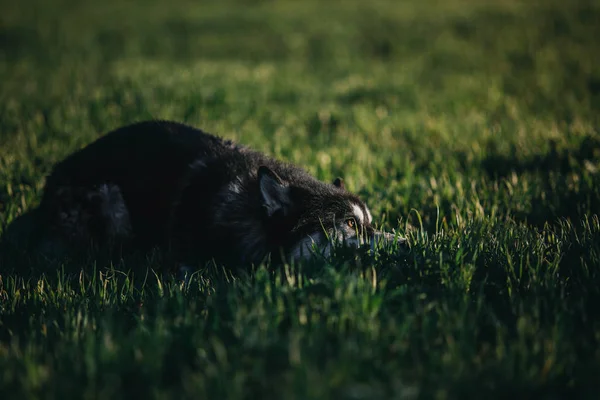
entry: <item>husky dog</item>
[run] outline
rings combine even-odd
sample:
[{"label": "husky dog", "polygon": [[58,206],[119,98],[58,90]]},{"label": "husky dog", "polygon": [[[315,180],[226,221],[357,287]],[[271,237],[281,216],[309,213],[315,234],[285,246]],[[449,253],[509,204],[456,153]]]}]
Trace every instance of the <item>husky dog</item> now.
[{"label": "husky dog", "polygon": [[308,257],[315,251],[329,254],[336,240],[351,246],[374,243],[379,240],[403,244],[405,239],[373,229],[371,213],[364,202],[344,188],[343,181],[338,178],[331,184],[319,181],[297,166],[275,160],[263,154],[180,123],[164,121],[147,121],[123,127],[109,133],[57,164],[47,178],[41,203],[36,211],[37,226],[45,228],[43,246],[46,251],[67,248],[122,244],[136,248],[149,249],[153,247],[167,248],[175,252],[182,262],[199,259],[238,263],[259,263],[268,255],[281,261]]}]

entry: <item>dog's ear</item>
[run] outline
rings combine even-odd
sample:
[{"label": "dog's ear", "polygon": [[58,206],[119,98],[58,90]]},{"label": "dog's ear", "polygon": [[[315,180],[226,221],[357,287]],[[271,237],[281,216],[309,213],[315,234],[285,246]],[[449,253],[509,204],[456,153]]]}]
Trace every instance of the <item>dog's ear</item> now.
[{"label": "dog's ear", "polygon": [[291,204],[289,192],[289,187],[285,186],[279,176],[272,170],[265,166],[260,166],[257,173],[262,202],[268,216],[272,216],[279,211],[286,215]]},{"label": "dog's ear", "polygon": [[345,186],[344,181],[341,177],[337,177],[333,182],[333,185],[341,189],[345,189]]}]

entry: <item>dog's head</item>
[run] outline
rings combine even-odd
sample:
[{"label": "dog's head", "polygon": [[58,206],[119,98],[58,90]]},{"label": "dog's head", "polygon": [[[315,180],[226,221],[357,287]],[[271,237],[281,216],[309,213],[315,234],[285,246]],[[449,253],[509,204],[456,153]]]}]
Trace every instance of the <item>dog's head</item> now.
[{"label": "dog's head", "polygon": [[258,179],[262,203],[270,238],[275,247],[283,248],[289,258],[296,260],[309,257],[316,252],[329,256],[334,245],[341,244],[355,248],[364,245],[374,246],[380,242],[391,244],[405,245],[406,240],[393,234],[376,230],[372,224],[373,218],[366,204],[356,196],[345,189],[343,181],[338,177],[331,185],[315,180],[300,180],[288,182],[283,180],[269,168],[263,166],[258,169]]}]

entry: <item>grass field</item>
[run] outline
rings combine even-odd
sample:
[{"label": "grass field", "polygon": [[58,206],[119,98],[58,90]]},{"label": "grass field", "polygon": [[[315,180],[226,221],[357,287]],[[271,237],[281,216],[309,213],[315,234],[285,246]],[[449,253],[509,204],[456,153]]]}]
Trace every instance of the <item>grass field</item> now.
[{"label": "grass field", "polygon": [[39,201],[43,180],[54,163],[114,127],[154,117],[182,121],[299,164],[324,181],[343,175],[348,186],[367,200],[379,225],[409,235],[411,254],[365,254],[356,260],[346,256],[276,270],[263,265],[245,274],[211,266],[204,268],[186,285],[152,272],[160,269],[160,254],[109,266],[96,262],[48,267],[14,249],[0,254],[0,398],[173,398],[222,399],[253,398],[301,399],[456,398],[597,398],[600,388],[600,41],[600,4],[596,2],[447,0],[373,1],[139,1],[1,0],[0,11],[0,230]]}]

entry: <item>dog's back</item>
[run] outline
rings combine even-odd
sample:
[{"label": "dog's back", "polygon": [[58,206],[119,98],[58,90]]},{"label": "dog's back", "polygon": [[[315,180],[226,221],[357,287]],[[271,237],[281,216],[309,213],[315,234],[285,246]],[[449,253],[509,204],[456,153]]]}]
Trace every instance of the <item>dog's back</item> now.
[{"label": "dog's back", "polygon": [[[116,202],[124,202],[128,212],[127,219],[121,213],[112,219],[125,219],[114,224],[129,223],[135,230],[138,243],[150,246],[164,242],[170,213],[181,186],[181,180],[192,163],[219,157],[230,148],[232,144],[194,128],[179,123],[160,121],[149,121],[123,127],[105,135],[86,147],[74,153],[55,166],[46,183],[40,208],[47,219],[44,224],[51,227],[67,223],[69,218],[73,219],[72,232],[82,228],[81,220],[87,220],[90,228],[105,229],[97,225],[94,218],[108,205],[115,211]],[[102,215],[97,224],[106,223],[106,216]]]}]

